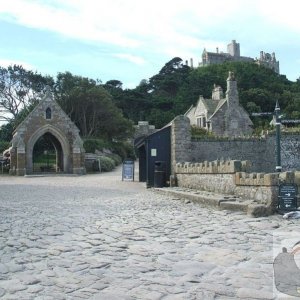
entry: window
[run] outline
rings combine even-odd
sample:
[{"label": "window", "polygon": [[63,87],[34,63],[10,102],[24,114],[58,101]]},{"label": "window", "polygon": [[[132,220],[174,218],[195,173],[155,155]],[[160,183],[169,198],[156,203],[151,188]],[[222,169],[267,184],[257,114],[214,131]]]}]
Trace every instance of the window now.
[{"label": "window", "polygon": [[202,120],[203,127],[206,127],[206,122],[207,124],[206,119],[204,116]]},{"label": "window", "polygon": [[51,108],[48,107],[46,110],[46,119],[51,119],[52,117],[52,113]]},{"label": "window", "polygon": [[201,118],[197,118],[197,127],[201,127]]}]

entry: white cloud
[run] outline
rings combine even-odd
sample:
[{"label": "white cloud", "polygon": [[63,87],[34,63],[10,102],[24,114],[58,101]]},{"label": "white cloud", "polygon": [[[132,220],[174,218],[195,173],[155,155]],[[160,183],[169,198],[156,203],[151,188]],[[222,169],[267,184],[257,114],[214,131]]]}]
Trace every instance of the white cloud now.
[{"label": "white cloud", "polygon": [[284,2],[280,1],[274,1],[267,0],[259,2],[257,6],[258,11],[265,19],[273,24],[275,24],[296,32],[300,32],[300,17],[299,19],[300,2],[297,0],[285,0]]},{"label": "white cloud", "polygon": [[17,23],[30,27],[48,30],[59,33],[72,38],[96,42],[99,41],[115,45],[130,47],[136,47],[139,43],[138,41],[130,38],[128,38],[113,28],[108,27],[105,19],[101,18],[101,14],[97,16],[95,15],[96,11],[92,9],[89,10],[89,14],[88,15],[82,6],[78,6],[68,7],[67,11],[64,7],[59,6],[55,7],[42,4],[44,2],[39,2],[27,0],[16,0],[14,1],[8,1],[0,6],[0,13],[2,12],[7,19],[8,15],[12,19]]},{"label": "white cloud", "polygon": [[141,57],[125,53],[117,53],[112,55],[121,59],[124,59],[133,63],[137,65],[143,65],[147,62]]},{"label": "white cloud", "polygon": [[[12,0],[8,1],[1,1],[0,10],[0,16],[4,17],[26,26],[37,28],[47,29],[70,37],[92,41],[98,41],[126,47],[140,47],[146,40],[164,42],[165,39],[174,41],[174,46],[178,44],[178,38],[190,48],[197,44],[188,37],[195,36],[207,39],[211,28],[219,28],[219,31],[234,23],[236,19],[242,20],[244,16],[256,15],[261,18],[265,18],[270,21],[296,30],[300,30],[300,19],[298,15],[299,7],[298,0],[287,0],[283,3],[269,0],[229,0],[225,1],[221,0],[210,1],[198,0],[175,0],[171,1],[157,0],[148,1],[142,0],[67,0],[62,1],[56,0]],[[254,24],[248,24],[250,28]],[[243,28],[236,28],[237,31]]]},{"label": "white cloud", "polygon": [[[211,25],[215,26],[228,19],[236,12],[240,5],[238,0],[204,2],[195,0],[173,0],[172,2],[160,0],[145,1],[139,0],[71,0],[59,1],[12,0],[3,2],[0,7],[0,16],[13,20],[17,23],[30,27],[48,30],[70,37],[93,42],[102,42],[128,48],[147,47],[156,50],[159,43],[159,51],[169,53],[169,47],[175,48],[185,45],[186,50],[198,47],[199,43],[198,38],[192,37],[196,34],[201,37]],[[190,20],[193,20],[193,26],[191,26]]]},{"label": "white cloud", "polygon": [[23,61],[14,60],[6,59],[0,59],[0,66],[6,68],[9,66],[14,65],[21,65],[24,69],[28,70],[32,70],[36,69],[35,67],[28,63]]},{"label": "white cloud", "polygon": [[[260,50],[271,51],[278,53],[279,45],[297,45],[298,39],[293,37],[296,32],[300,33],[300,19],[298,15],[300,4],[297,0],[276,1],[272,0],[216,0],[212,1],[200,0],[155,0],[149,1],[141,0],[10,0],[0,0],[0,18],[25,26],[54,32],[63,36],[91,43],[103,48],[113,56],[129,61],[137,65],[145,65],[147,61],[155,62],[178,56],[185,60],[194,57],[194,66],[200,61],[203,48],[214,52],[217,46],[220,51],[227,51],[226,47],[232,38],[241,43],[241,54],[254,57],[258,55]],[[285,35],[288,30],[291,36]],[[270,45],[271,49],[264,49]]]}]

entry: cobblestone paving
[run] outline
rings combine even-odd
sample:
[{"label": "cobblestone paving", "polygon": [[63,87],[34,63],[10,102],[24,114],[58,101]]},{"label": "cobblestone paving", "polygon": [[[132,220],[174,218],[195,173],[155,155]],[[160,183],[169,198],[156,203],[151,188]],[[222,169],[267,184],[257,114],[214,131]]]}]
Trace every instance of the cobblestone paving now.
[{"label": "cobblestone paving", "polygon": [[120,170],[107,174],[89,175],[81,177],[46,177],[34,178],[0,177],[0,299],[7,299],[152,299],[173,300],[182,299],[273,299],[272,234],[273,230],[298,228],[299,220],[291,221],[283,220],[278,216],[255,219],[240,213],[211,210],[200,205],[172,199],[146,189],[142,183],[120,182]]}]

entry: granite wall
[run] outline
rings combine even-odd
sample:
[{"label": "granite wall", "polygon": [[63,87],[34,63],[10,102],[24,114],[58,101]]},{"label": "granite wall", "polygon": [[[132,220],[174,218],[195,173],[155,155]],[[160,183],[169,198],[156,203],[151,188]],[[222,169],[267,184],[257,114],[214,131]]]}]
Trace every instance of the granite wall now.
[{"label": "granite wall", "polygon": [[249,170],[249,161],[212,161],[214,162],[192,163],[177,163],[174,169],[176,178],[177,184],[180,187],[205,191],[221,194],[234,195],[245,201],[249,200],[253,200],[256,205],[260,205],[264,207],[265,214],[272,214],[276,209],[278,201],[278,187],[280,183],[291,183],[299,186],[300,182],[300,172],[264,173],[247,173]]},{"label": "granite wall", "polygon": [[[251,172],[262,172],[271,173],[275,171],[276,163],[276,137],[274,133],[261,138],[206,139],[194,140],[191,137],[189,119],[183,116],[177,116],[172,123],[172,155],[172,169],[174,169],[175,164],[179,162],[199,162],[219,160],[247,160],[251,162]],[[281,137],[281,157],[282,171],[293,171],[300,170],[300,134],[290,134],[282,132]]]}]

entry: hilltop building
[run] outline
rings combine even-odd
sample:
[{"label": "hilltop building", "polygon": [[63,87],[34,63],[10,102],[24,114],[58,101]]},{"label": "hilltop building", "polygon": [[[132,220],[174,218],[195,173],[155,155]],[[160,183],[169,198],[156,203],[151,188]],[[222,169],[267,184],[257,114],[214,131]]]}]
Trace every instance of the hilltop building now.
[{"label": "hilltop building", "polygon": [[[216,52],[209,52],[204,49],[202,55],[202,62],[199,63],[199,67],[207,66],[213,64],[220,64],[226,62],[252,62],[266,67],[271,69],[275,72],[279,74],[279,61],[276,60],[275,53],[269,54],[271,53],[265,53],[264,51],[260,51],[260,55],[259,58],[253,58],[240,55],[240,44],[235,41],[237,40],[233,40],[227,47],[227,52],[219,52],[219,48],[216,48]],[[193,61],[191,58],[190,62],[190,66],[193,67]],[[187,60],[185,64],[188,64]]]},{"label": "hilltop building", "polygon": [[190,124],[207,130],[212,132],[218,136],[225,136],[232,137],[250,135],[253,130],[252,128],[253,124],[247,112],[239,103],[239,99],[237,85],[233,72],[229,72],[229,76],[227,80],[227,89],[225,97],[221,87],[215,85],[213,90],[211,99],[205,99],[201,95],[196,105],[191,107],[185,114],[190,120]]}]

